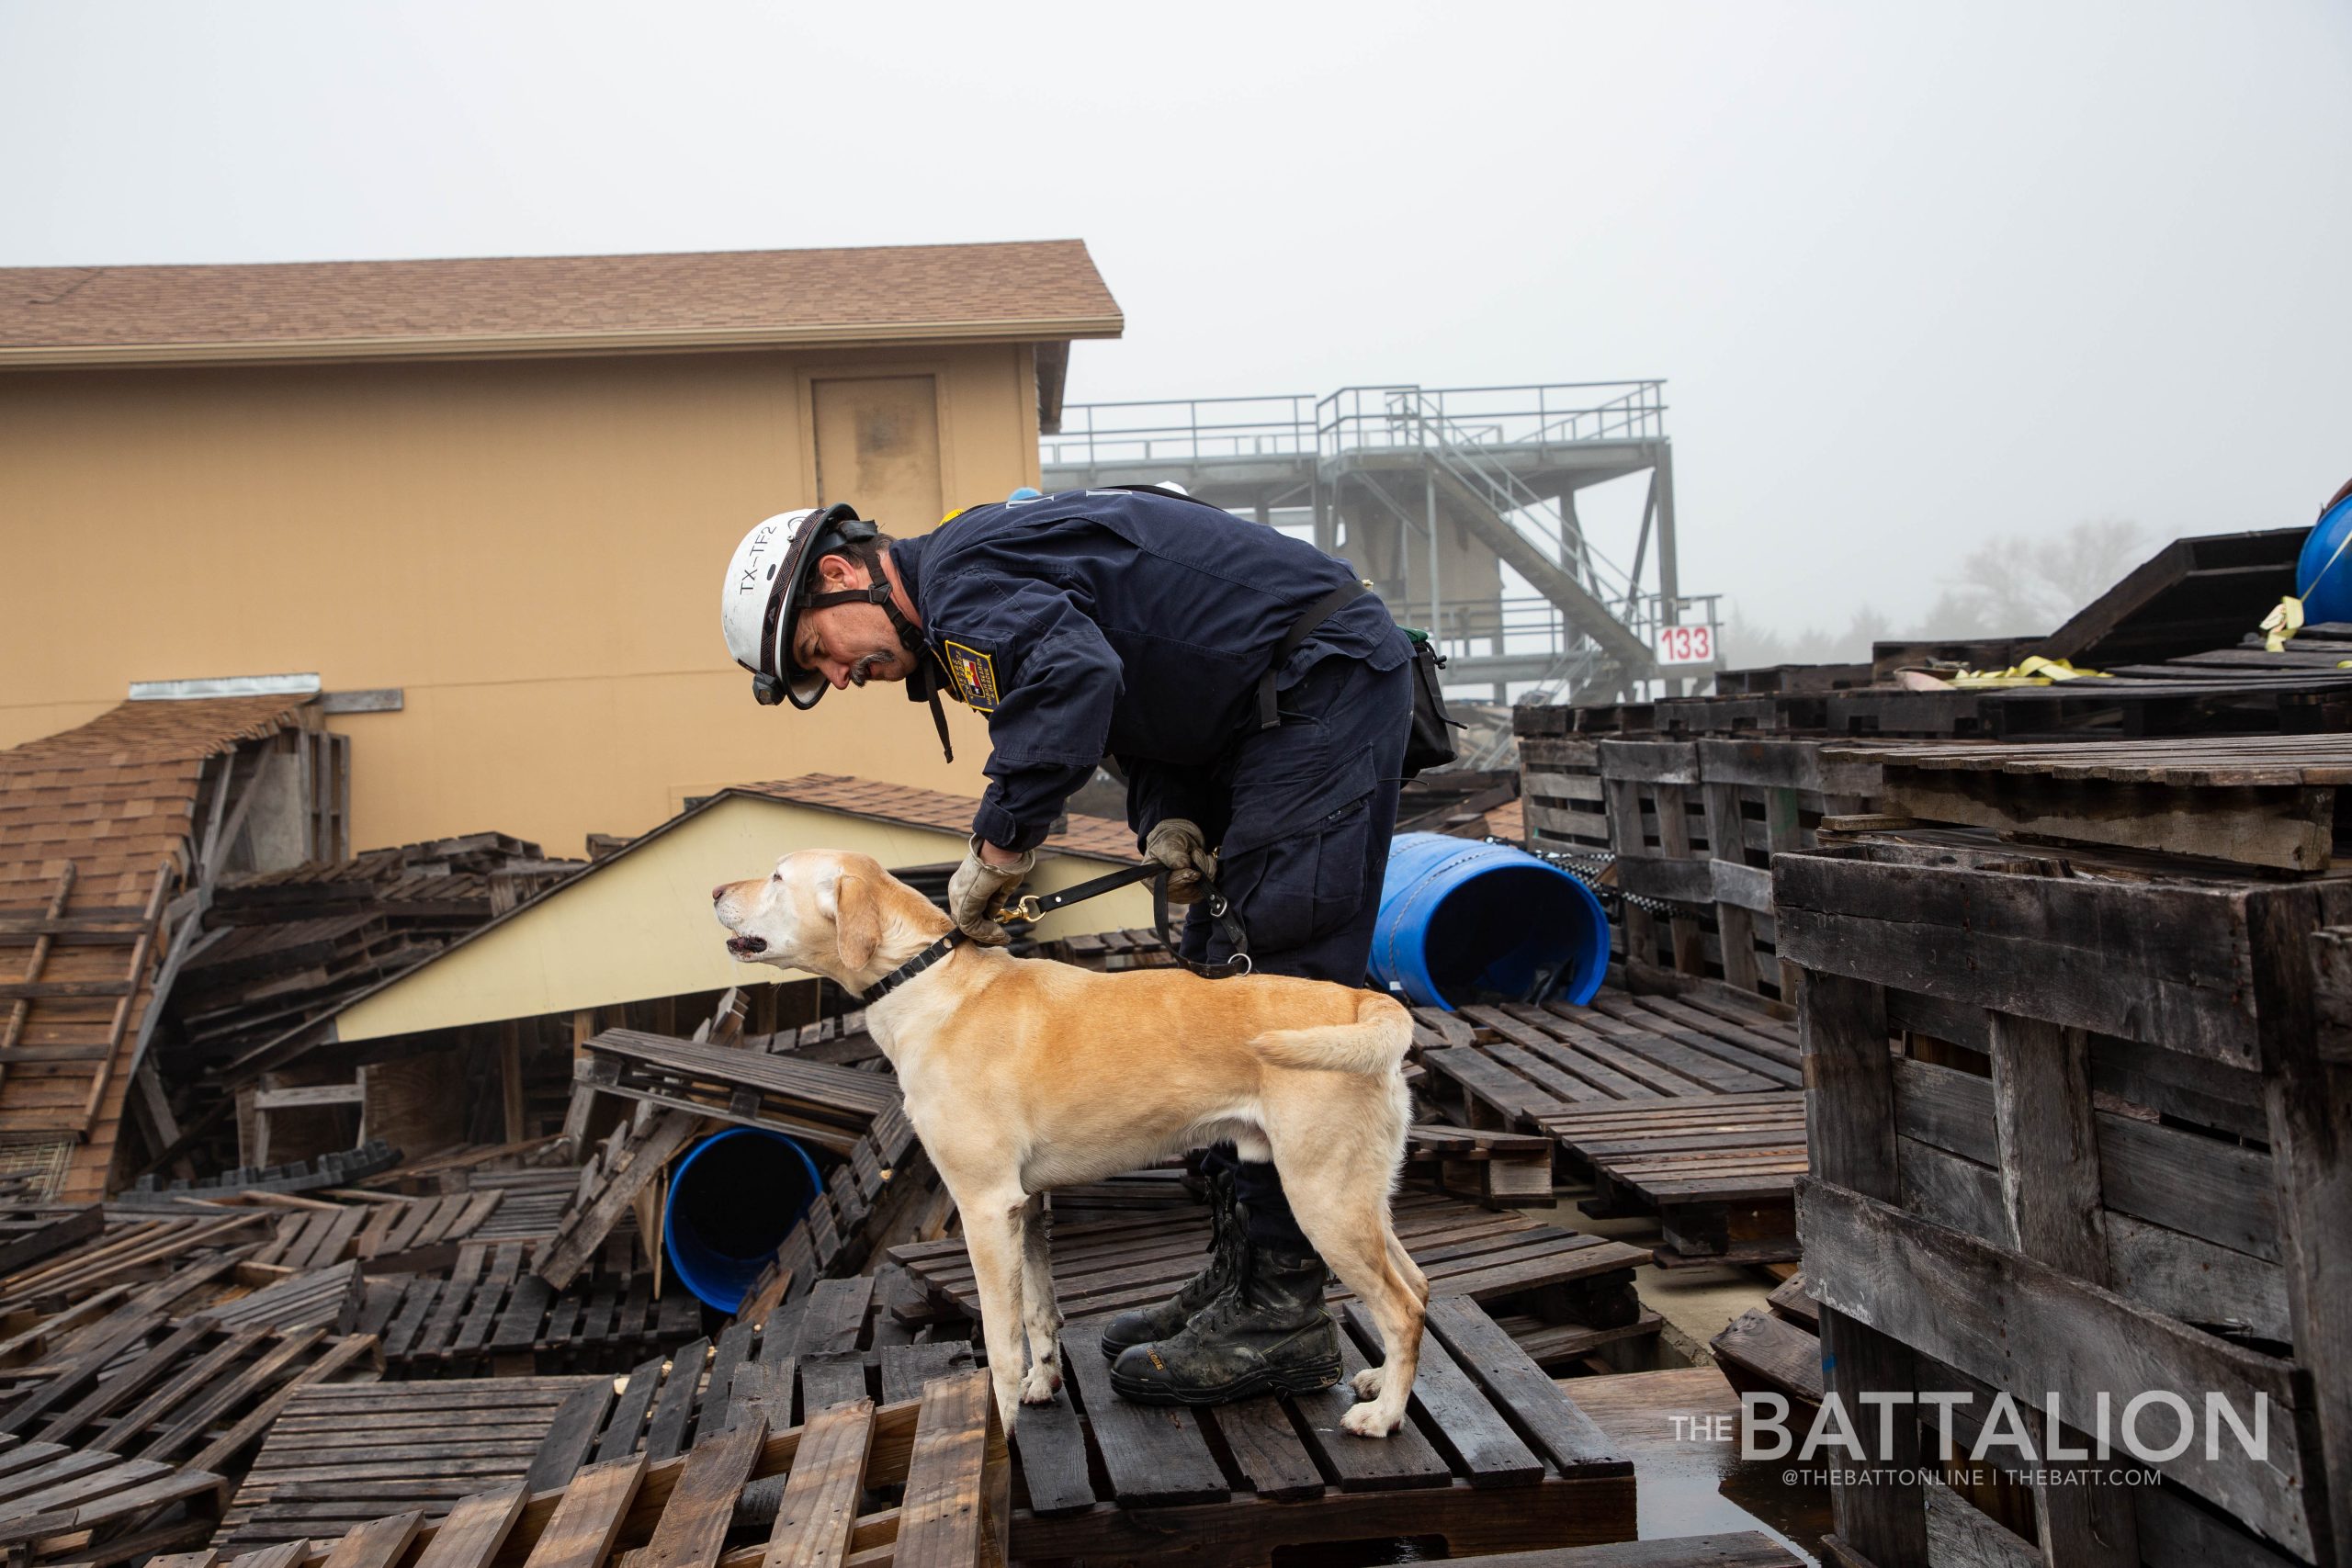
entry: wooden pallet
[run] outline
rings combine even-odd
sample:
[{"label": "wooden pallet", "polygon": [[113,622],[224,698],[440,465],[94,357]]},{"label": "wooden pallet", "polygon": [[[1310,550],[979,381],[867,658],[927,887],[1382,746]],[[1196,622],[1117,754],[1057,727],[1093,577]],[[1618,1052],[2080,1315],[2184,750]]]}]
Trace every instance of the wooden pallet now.
[{"label": "wooden pallet", "polygon": [[395,1259],[405,1254],[450,1246],[473,1235],[501,1205],[501,1193],[457,1193],[436,1198],[406,1199],[370,1194],[361,1202],[336,1202],[317,1199],[273,1198],[274,1204],[290,1211],[277,1216],[276,1234],[251,1259],[254,1263],[301,1271],[321,1269],[346,1259]]},{"label": "wooden pallet", "polygon": [[1416,1052],[1425,1074],[1420,1093],[1452,1121],[1475,1128],[1541,1133],[1544,1118],[1583,1108],[1789,1090],[1802,1083],[1793,1025],[1714,987],[1693,987],[1682,995],[1634,995],[1604,988],[1586,1009],[1557,1002],[1468,1008],[1449,1015],[1428,1008],[1415,1010],[1424,1039],[1443,1043]]},{"label": "wooden pallet", "polygon": [[[539,1568],[597,1568],[627,1561],[680,1568],[755,1568],[762,1563],[901,1562],[907,1568],[1001,1568],[1008,1561],[1012,1466],[984,1373],[967,1371],[933,1379],[912,1398],[878,1408],[865,1400],[827,1410],[803,1427],[774,1429],[760,1414],[685,1456],[650,1461],[642,1453],[602,1461],[549,1487],[523,1475],[501,1484],[483,1483],[447,1502],[424,1501],[309,1541],[255,1528],[219,1543],[223,1548],[283,1539],[285,1546],[158,1560],[158,1568],[491,1568],[494,1562],[528,1562]],[[896,1492],[897,1506],[874,1506],[876,1495]]]},{"label": "wooden pallet", "polygon": [[[1431,1191],[1400,1193],[1392,1204],[1397,1234],[1440,1292],[1464,1295],[1541,1325],[1569,1325],[1572,1332],[1624,1330],[1623,1337],[1657,1330],[1656,1316],[1645,1314],[1633,1292],[1631,1269],[1649,1260],[1645,1250],[1543,1225],[1518,1214],[1483,1210]],[[1160,1302],[1202,1266],[1210,1231],[1206,1210],[1196,1206],[1188,1213],[1164,1213],[1057,1228],[1052,1239],[1057,1298],[1068,1319],[1101,1316]],[[923,1295],[893,1310],[905,1321],[978,1320],[978,1295],[964,1242],[956,1238],[894,1248],[889,1257],[907,1270]],[[1335,1303],[1351,1299],[1335,1281],[1329,1294]]]},{"label": "wooden pallet", "polygon": [[16,1273],[62,1251],[96,1236],[105,1228],[105,1212],[99,1205],[44,1206],[12,1208],[0,1213],[0,1277]]},{"label": "wooden pallet", "polygon": [[974,1365],[974,1348],[960,1338],[917,1342],[915,1331],[877,1311],[875,1278],[822,1280],[807,1295],[757,1318],[738,1317],[714,1338],[702,1338],[634,1368],[627,1378],[598,1384],[558,1418],[535,1465],[543,1474],[560,1477],[571,1467],[640,1452],[657,1462],[716,1440],[757,1412],[778,1428],[837,1404],[874,1397],[887,1404],[915,1396],[929,1379]]},{"label": "wooden pallet", "polygon": [[1442,1191],[1491,1207],[1546,1207],[1553,1201],[1553,1142],[1544,1136],[1488,1130],[1481,1131],[1424,1122],[1409,1128],[1405,1166],[1406,1179],[1428,1180]]},{"label": "wooden pallet", "polygon": [[[2352,993],[2329,952],[2352,952],[2352,879],[2282,882],[2206,874],[2179,861],[2156,878],[2109,875],[2018,851],[1873,844],[1780,858],[1774,871],[1786,953],[1802,966],[1812,1171],[1797,1189],[1808,1289],[1817,1303],[1829,1387],[1850,1407],[1876,1390],[1922,1388],[1933,1366],[2030,1402],[2082,1412],[2154,1390],[2199,1390],[2245,1412],[2267,1402],[2274,1434],[2260,1459],[2227,1446],[2149,1461],[2164,1486],[2041,1485],[2036,1495],[2053,1563],[2093,1560],[2087,1536],[2202,1543],[2200,1557],[2261,1559],[2255,1535],[2313,1562],[2327,1541],[2352,1540],[2352,1496],[2308,1481],[2352,1472],[2352,1337],[2334,1307],[2352,1288],[2342,1191],[2352,1167],[2352,1035],[2328,1024]],[[1884,1568],[1917,1565],[1924,1499],[1901,1444],[1853,1483],[1835,1488],[1844,1546]],[[1944,1043],[1944,1051],[1890,1056],[1890,1025]],[[2184,1492],[2212,1506],[2190,1524]]]},{"label": "wooden pallet", "polygon": [[[1634,1532],[1632,1466],[1553,1381],[1469,1299],[1434,1296],[1407,1427],[1382,1441],[1356,1438],[1337,1426],[1355,1400],[1346,1384],[1311,1395],[1266,1397],[1207,1410],[1132,1405],[1113,1393],[1098,1342],[1102,1321],[1070,1324],[1063,1337],[1069,1382],[1051,1406],[1024,1407],[1016,1437],[1026,1507],[1016,1511],[1012,1540],[1015,1555],[1123,1564],[1177,1551],[1206,1568],[1263,1563],[1282,1546],[1408,1537],[1442,1537],[1450,1553],[1628,1540]],[[1350,1376],[1379,1343],[1360,1306],[1346,1315],[1343,1353]]]},{"label": "wooden pallet", "polygon": [[1658,1215],[1665,1240],[1653,1255],[1660,1265],[1793,1262],[1800,1255],[1794,1225],[1793,1181],[1807,1167],[1804,1097],[1798,1090],[1614,1103],[1542,1115],[1539,1122],[1557,1142],[1564,1158],[1589,1172],[1597,1192],[1578,1207],[1597,1219],[1645,1211]]},{"label": "wooden pallet", "polygon": [[222,1517],[214,1544],[242,1548],[336,1535],[390,1513],[420,1508],[437,1514],[463,1496],[525,1480],[560,1416],[582,1392],[602,1388],[609,1400],[609,1380],[599,1377],[547,1377],[419,1383],[395,1382],[312,1385],[297,1393],[276,1421]]},{"label": "wooden pallet", "polygon": [[2324,871],[2330,865],[2335,840],[2339,791],[2352,783],[2352,737],[2332,734],[1909,748],[1871,748],[1864,753],[1830,750],[1831,757],[1867,756],[1883,771],[1876,811],[1921,822],[1977,827],[2037,840],[2154,851],[2300,872]]},{"label": "wooden pallet", "polygon": [[182,1321],[165,1317],[151,1305],[127,1307],[62,1347],[54,1364],[13,1372],[7,1404],[0,1410],[0,1431],[19,1438],[89,1448],[157,1462],[229,1472],[300,1390],[343,1376],[369,1371],[376,1344],[368,1336],[338,1335],[322,1325],[280,1328],[262,1320],[230,1321],[211,1311]]},{"label": "wooden pallet", "polygon": [[13,1562],[114,1563],[202,1540],[210,1533],[227,1492],[227,1483],[217,1473],[112,1452],[11,1436],[0,1438],[0,1548]]},{"label": "wooden pallet", "polygon": [[465,1243],[447,1269],[371,1281],[355,1320],[359,1330],[381,1336],[387,1375],[398,1378],[451,1377],[568,1371],[620,1371],[680,1345],[700,1333],[700,1304],[673,1282],[657,1301],[651,1273],[581,1278],[559,1292],[527,1269],[526,1242]]},{"label": "wooden pallet", "polygon": [[899,1105],[899,1092],[891,1077],[732,1046],[609,1029],[582,1044],[578,1080],[598,1090],[694,1112],[720,1121],[779,1131],[846,1156],[857,1139]]},{"label": "wooden pallet", "polygon": [[[0,1278],[0,1325],[24,1314],[40,1314],[150,1282],[201,1259],[232,1254],[242,1257],[270,1234],[275,1215],[260,1211],[161,1215],[131,1210],[107,1210],[105,1229]],[[17,1327],[34,1326],[28,1317]]]}]

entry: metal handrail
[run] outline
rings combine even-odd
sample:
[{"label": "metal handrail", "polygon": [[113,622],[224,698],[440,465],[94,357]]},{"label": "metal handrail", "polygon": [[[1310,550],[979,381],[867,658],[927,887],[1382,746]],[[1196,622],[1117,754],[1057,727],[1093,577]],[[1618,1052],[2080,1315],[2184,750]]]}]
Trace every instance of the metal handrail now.
[{"label": "metal handrail", "polygon": [[[1061,433],[1040,439],[1057,462],[1105,460],[1105,449],[1140,460],[1238,456],[1336,456],[1342,450],[1390,448],[1396,443],[1347,439],[1371,423],[1387,424],[1386,412],[1363,412],[1363,399],[1402,392],[1422,400],[1453,441],[1476,446],[1540,446],[1560,441],[1659,438],[1663,435],[1663,380],[1653,379],[1424,389],[1416,385],[1353,386],[1319,399],[1310,394],[1159,400],[1129,400],[1066,405]],[[1127,423],[1121,411],[1166,411],[1166,418]],[[1266,418],[1220,418],[1223,412],[1252,407],[1269,410]],[[1353,405],[1327,421],[1324,409]],[[1482,406],[1499,398],[1502,407]]]}]

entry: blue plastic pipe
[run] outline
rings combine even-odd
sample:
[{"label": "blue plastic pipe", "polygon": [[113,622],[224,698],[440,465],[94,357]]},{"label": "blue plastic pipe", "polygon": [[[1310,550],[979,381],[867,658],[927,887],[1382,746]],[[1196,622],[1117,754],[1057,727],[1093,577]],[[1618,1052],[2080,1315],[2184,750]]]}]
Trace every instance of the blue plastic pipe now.
[{"label": "blue plastic pipe", "polygon": [[1584,884],[1547,862],[1513,848],[1430,833],[1396,835],[1385,871],[1370,967],[1375,984],[1412,1004],[1454,1010],[1464,1005],[1496,1000],[1558,999],[1582,1005],[1598,991],[1609,962],[1610,938],[1607,918],[1597,897]]},{"label": "blue plastic pipe", "polygon": [[672,1176],[663,1218],[664,1250],[677,1279],[698,1299],[723,1313],[733,1314],[763,1269],[775,1255],[786,1235],[822,1188],[815,1164],[797,1143],[783,1134],[754,1128],[737,1128],[706,1138],[686,1156]]}]

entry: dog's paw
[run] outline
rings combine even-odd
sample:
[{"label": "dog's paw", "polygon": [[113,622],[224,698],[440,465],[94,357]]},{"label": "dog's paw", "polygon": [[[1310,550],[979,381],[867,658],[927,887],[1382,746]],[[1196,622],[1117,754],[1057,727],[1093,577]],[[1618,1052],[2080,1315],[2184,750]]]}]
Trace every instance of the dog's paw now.
[{"label": "dog's paw", "polygon": [[1378,1397],[1384,1385],[1384,1366],[1372,1366],[1357,1372],[1352,1379],[1352,1387],[1359,1400],[1371,1400]]},{"label": "dog's paw", "polygon": [[1021,1385],[1020,1400],[1023,1404],[1052,1404],[1062,1382],[1058,1369],[1049,1364],[1041,1364],[1031,1367]]},{"label": "dog's paw", "polygon": [[1340,1426],[1355,1436],[1372,1438],[1384,1438],[1402,1425],[1401,1415],[1395,1416],[1383,1416],[1377,1404],[1358,1404],[1340,1417]]}]

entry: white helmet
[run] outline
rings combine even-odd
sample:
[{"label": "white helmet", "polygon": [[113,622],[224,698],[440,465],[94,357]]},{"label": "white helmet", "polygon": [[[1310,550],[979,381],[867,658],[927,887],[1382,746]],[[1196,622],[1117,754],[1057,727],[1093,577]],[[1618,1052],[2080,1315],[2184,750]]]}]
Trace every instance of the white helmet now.
[{"label": "white helmet", "polygon": [[854,508],[844,503],[777,513],[749,531],[733,551],[722,588],[721,622],[725,642],[735,661],[754,675],[754,697],[765,706],[785,699],[803,711],[815,705],[829,685],[821,674],[800,668],[791,656],[792,631],[810,571],[819,556],[875,537],[876,526],[859,519]]}]

